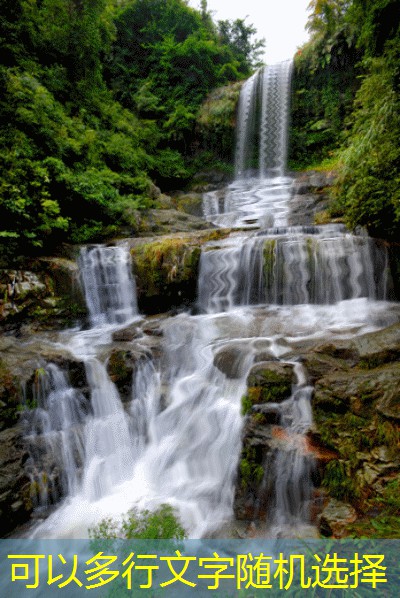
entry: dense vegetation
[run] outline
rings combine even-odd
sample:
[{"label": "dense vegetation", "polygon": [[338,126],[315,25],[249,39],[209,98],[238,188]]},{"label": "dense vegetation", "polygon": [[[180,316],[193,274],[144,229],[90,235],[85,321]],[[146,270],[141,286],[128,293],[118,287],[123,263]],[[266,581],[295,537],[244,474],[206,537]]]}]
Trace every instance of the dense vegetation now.
[{"label": "dense vegetation", "polygon": [[[213,22],[204,0],[199,11],[189,7],[185,0],[1,0],[0,43],[0,260],[9,265],[16,255],[50,250],[62,241],[85,242],[114,234],[122,224],[135,231],[137,210],[157,206],[157,185],[166,190],[183,187],[195,172],[220,160],[230,161],[233,142],[233,117],[240,86],[229,84],[247,77],[257,64],[263,43],[254,39],[255,29],[242,20]],[[296,54],[289,167],[300,169],[331,160],[339,171],[334,214],[343,215],[350,226],[365,225],[373,235],[396,240],[400,227],[399,156],[400,118],[399,104],[400,0],[311,0],[309,23],[310,41]]]},{"label": "dense vegetation", "polygon": [[153,182],[166,189],[183,184],[207,157],[195,149],[194,126],[199,107],[210,89],[248,76],[257,60],[262,42],[253,40],[254,28],[243,21],[213,23],[204,0],[199,11],[192,8],[183,0],[1,0],[0,43],[0,93],[0,231],[1,253],[5,262],[18,254],[50,249],[63,240],[83,242],[113,233],[122,221],[135,228],[134,209],[153,206],[157,194]]},{"label": "dense vegetation", "polygon": [[310,4],[311,15],[307,24],[312,38],[298,53],[295,59],[293,126],[290,165],[299,169],[331,159],[340,173],[336,190],[335,215],[343,215],[350,226],[365,225],[372,235],[397,240],[400,230],[400,127],[399,96],[400,74],[400,0],[312,0]]}]

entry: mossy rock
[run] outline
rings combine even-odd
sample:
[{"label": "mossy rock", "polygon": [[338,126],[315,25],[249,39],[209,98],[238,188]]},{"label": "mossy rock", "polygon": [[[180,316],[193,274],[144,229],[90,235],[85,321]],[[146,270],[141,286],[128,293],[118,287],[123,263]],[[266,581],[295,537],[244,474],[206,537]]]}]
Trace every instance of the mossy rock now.
[{"label": "mossy rock", "polygon": [[171,235],[139,244],[135,244],[131,249],[134,273],[136,278],[139,308],[142,313],[152,314],[165,312],[172,308],[191,305],[196,299],[198,274],[202,244],[208,241],[221,238],[227,235],[227,231],[210,230],[205,233],[186,235]]},{"label": "mossy rock", "polygon": [[0,431],[0,523],[3,536],[13,530],[16,526],[24,524],[29,519],[32,509],[32,504],[27,498],[27,489],[29,489],[30,482],[25,470],[24,465],[28,458],[28,454],[24,446],[24,442],[22,436],[22,430],[18,425],[11,428]]},{"label": "mossy rock", "polygon": [[[389,418],[400,419],[400,363],[392,363],[371,371],[353,370],[348,373],[337,373],[326,376],[316,382],[313,404],[315,408],[323,409],[328,412],[332,410],[343,413],[351,409],[365,415],[371,412],[373,402],[378,401],[378,410]],[[353,399],[358,399],[360,406],[356,407],[358,402]]]},{"label": "mossy rock", "polygon": [[76,262],[62,258],[43,258],[35,260],[28,260],[23,270],[0,270],[0,320],[8,327],[17,327],[27,321],[34,322],[37,328],[62,328],[67,327],[86,316],[87,310],[78,279],[78,270]]},{"label": "mossy rock", "polygon": [[128,403],[132,397],[132,386],[133,376],[137,369],[139,363],[149,357],[146,351],[141,352],[123,348],[117,348],[112,350],[108,358],[107,365],[107,371],[111,379],[116,386],[120,394],[121,400]]},{"label": "mossy rock", "polygon": [[202,193],[190,192],[192,193],[185,193],[175,196],[173,200],[177,210],[187,213],[194,216],[201,217],[203,216],[202,199]]},{"label": "mossy rock", "polygon": [[349,525],[355,522],[357,518],[357,513],[353,506],[350,504],[339,501],[335,499],[331,499],[322,511],[320,521],[320,530],[323,536],[333,536],[337,538],[347,535],[347,532]]},{"label": "mossy rock", "polygon": [[250,371],[247,380],[248,391],[242,401],[242,411],[244,414],[250,412],[253,405],[271,402],[279,403],[290,397],[294,379],[293,366],[290,364],[278,362],[261,362],[254,365]]}]

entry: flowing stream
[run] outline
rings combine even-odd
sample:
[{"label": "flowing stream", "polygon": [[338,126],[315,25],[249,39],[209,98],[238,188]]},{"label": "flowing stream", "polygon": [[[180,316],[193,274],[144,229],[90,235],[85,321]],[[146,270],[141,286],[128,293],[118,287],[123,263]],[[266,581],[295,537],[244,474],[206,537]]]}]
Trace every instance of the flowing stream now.
[{"label": "flowing stream", "polygon": [[[233,518],[233,505],[243,423],[240,404],[249,370],[262,356],[281,361],[308,339],[345,338],[389,325],[399,317],[392,304],[387,301],[390,285],[386,252],[367,237],[351,235],[340,226],[287,227],[292,179],[285,174],[291,66],[290,62],[260,70],[243,85],[240,98],[235,179],[222,199],[218,192],[204,194],[204,215],[211,223],[241,228],[223,241],[208,243],[201,252],[196,315],[185,313],[162,320],[161,353],[141,359],[135,372],[131,400],[123,402],[108,374],[102,351],[116,331],[140,320],[127,248],[123,245],[82,248],[79,264],[92,328],[63,334],[63,346],[84,363],[89,393],[80,392],[57,365],[49,363],[37,391],[38,408],[26,415],[26,438],[30,447],[29,473],[38,487],[38,511],[64,497],[54,512],[35,526],[33,537],[84,537],[89,527],[107,515],[118,517],[132,507],[151,508],[167,502],[176,508],[191,538],[216,533]],[[312,493],[312,459],[304,453],[304,434],[312,426],[311,394],[304,368],[292,358],[296,379],[291,397],[279,405],[271,404],[286,439],[265,464],[263,484],[271,498],[265,534],[273,537],[294,534],[309,524],[309,505]],[[217,365],[228,349],[231,356],[228,373]],[[38,455],[51,454],[51,465],[38,467]]]}]

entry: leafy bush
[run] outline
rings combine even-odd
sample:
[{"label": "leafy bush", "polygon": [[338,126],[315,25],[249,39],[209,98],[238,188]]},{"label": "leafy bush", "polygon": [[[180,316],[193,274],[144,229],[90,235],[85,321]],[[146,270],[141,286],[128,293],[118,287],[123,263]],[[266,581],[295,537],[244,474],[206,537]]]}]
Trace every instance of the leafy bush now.
[{"label": "leafy bush", "polygon": [[400,227],[400,104],[398,95],[394,88],[393,74],[383,58],[371,60],[369,74],[365,76],[356,98],[353,126],[346,143],[347,147],[340,152],[339,156],[341,161],[340,176],[336,190],[337,201],[344,211],[349,226],[365,226],[372,235],[392,238],[397,240]]},{"label": "leafy bush", "polygon": [[136,509],[130,510],[120,523],[110,518],[103,519],[100,523],[93,528],[89,529],[89,537],[93,539],[108,539],[110,540],[119,538],[130,539],[170,539],[183,540],[186,536],[186,532],[179,521],[173,508],[167,504],[163,504],[152,512],[148,510],[140,511]]}]

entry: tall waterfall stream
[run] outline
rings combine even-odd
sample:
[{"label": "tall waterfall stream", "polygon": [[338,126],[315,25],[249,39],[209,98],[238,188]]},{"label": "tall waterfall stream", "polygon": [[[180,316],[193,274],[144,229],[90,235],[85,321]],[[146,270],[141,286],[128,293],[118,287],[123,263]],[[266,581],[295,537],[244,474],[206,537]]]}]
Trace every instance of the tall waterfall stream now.
[{"label": "tall waterfall stream", "polygon": [[[79,265],[90,316],[91,329],[62,333],[60,343],[84,362],[90,391],[90,401],[70,383],[64,372],[54,364],[48,365],[37,395],[38,407],[25,418],[26,438],[30,448],[30,475],[34,481],[46,474],[49,480],[39,499],[38,510],[54,500],[51,473],[37,470],[34,456],[45,451],[51,452],[61,472],[61,494],[65,497],[48,517],[35,525],[33,537],[85,537],[89,527],[108,515],[119,517],[133,506],[150,509],[166,502],[175,507],[191,538],[217,534],[233,516],[234,485],[240,456],[243,421],[241,402],[249,370],[262,354],[283,362],[301,343],[310,339],[345,338],[390,324],[394,320],[387,299],[390,283],[386,252],[366,236],[352,236],[339,225],[312,227],[287,227],[292,181],[285,173],[291,66],[289,62],[260,70],[244,84],[241,94],[237,127],[236,176],[222,200],[216,192],[204,194],[204,218],[219,226],[241,228],[223,241],[211,242],[202,248],[196,314],[184,313],[162,320],[161,356],[149,356],[140,362],[135,375],[131,400],[124,403],[108,374],[101,353],[115,331],[141,319],[137,309],[136,291],[127,249],[122,243],[111,247],[96,246],[82,249]],[[264,465],[263,485],[271,497],[264,533],[268,537],[296,535],[309,526],[309,507],[312,491],[312,458],[304,449],[304,433],[312,427],[311,389],[303,366],[291,357],[296,379],[290,398],[280,404],[269,404],[285,434],[285,450],[276,450]],[[215,364],[217,355],[228,346],[235,349],[234,373],[228,378]]]}]

